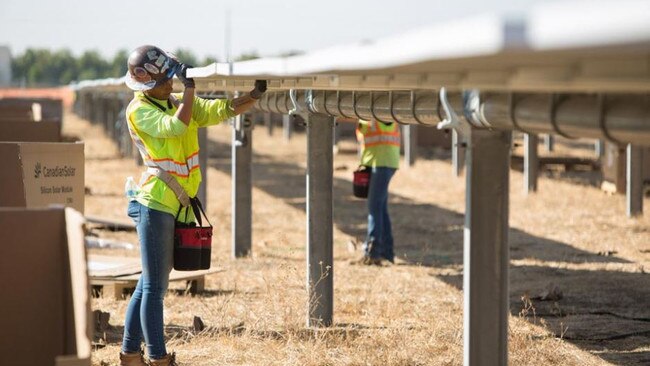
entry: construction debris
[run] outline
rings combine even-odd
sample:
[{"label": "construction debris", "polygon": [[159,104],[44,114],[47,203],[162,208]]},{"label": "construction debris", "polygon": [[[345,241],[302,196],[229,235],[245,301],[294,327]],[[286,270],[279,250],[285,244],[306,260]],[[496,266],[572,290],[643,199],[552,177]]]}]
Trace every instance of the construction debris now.
[{"label": "construction debris", "polygon": [[193,321],[193,330],[198,333],[199,332],[203,331],[205,329],[205,325],[201,318],[197,316],[194,316]]},{"label": "construction debris", "polygon": [[103,332],[110,328],[109,320],[110,318],[110,313],[104,312],[100,310],[94,310],[93,312],[93,316],[94,330],[97,332]]},{"label": "construction debris", "polygon": [[87,248],[115,249],[135,250],[135,245],[130,243],[117,241],[112,239],[100,238],[89,236],[85,236],[85,244]]},{"label": "construction debris", "polygon": [[604,251],[599,251],[597,254],[600,256],[611,256],[618,253],[616,250],[602,250]]},{"label": "construction debris", "polygon": [[85,216],[86,222],[92,224],[94,224],[108,230],[113,231],[136,231],[135,226],[133,223],[118,221],[107,219],[102,218],[95,216]]},{"label": "construction debris", "polygon": [[557,301],[563,298],[563,293],[561,289],[556,284],[550,283],[544,290],[540,292],[540,294],[531,298],[531,299],[543,301]]}]

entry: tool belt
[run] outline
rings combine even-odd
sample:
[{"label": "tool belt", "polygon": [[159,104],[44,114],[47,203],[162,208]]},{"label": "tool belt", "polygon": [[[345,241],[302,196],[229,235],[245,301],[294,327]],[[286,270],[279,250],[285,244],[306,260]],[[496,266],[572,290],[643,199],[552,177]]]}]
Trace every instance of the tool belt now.
[{"label": "tool belt", "polygon": [[372,174],[371,168],[366,166],[361,165],[357,170],[353,172],[353,193],[355,197],[362,198],[367,198],[369,189],[370,182]]}]

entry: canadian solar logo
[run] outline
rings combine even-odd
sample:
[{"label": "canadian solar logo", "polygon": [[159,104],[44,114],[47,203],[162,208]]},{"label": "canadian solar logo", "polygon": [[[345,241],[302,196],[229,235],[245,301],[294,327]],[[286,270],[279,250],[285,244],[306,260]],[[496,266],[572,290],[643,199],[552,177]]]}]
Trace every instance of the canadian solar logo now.
[{"label": "canadian solar logo", "polygon": [[38,162],[35,164],[34,171],[34,178],[39,178],[41,176],[42,172],[41,164],[42,163]]}]

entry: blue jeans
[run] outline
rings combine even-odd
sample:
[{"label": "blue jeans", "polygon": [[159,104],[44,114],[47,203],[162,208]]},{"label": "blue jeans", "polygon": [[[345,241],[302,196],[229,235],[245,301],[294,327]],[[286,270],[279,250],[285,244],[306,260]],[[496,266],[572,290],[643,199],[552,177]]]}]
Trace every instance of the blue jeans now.
[{"label": "blue jeans", "polygon": [[372,172],[367,200],[368,212],[368,220],[367,235],[363,247],[365,255],[372,258],[383,258],[392,262],[394,258],[393,239],[390,219],[388,211],[388,188],[390,181],[396,170],[395,168],[381,167],[373,167]]},{"label": "blue jeans", "polygon": [[142,273],[127,309],[125,322],[122,352],[127,353],[140,352],[140,346],[144,336],[148,357],[155,359],[162,358],[167,354],[164,341],[163,299],[168,287],[169,275],[172,268],[173,252],[173,240],[175,219],[173,215],[159,211],[151,209],[135,201],[130,201],[128,208],[128,214],[135,222],[141,249]]}]

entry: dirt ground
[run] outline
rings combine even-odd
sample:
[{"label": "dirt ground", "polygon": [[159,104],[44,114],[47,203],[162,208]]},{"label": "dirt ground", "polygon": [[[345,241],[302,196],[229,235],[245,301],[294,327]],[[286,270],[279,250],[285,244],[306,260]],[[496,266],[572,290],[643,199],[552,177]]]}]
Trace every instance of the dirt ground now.
[{"label": "dirt ground", "polygon": [[[306,141],[303,133],[286,142],[277,128],[272,139],[264,128],[254,129],[253,204],[253,257],[233,261],[230,253],[231,192],[229,127],[223,124],[209,130],[208,214],[215,227],[213,265],[225,271],[207,277],[205,292],[197,296],[185,295],[182,284],[174,284],[165,299],[165,319],[168,350],[174,350],[183,365],[462,365],[462,247],[465,178],[453,177],[447,151],[422,149],[427,158],[418,160],[414,168],[400,168],[390,186],[390,208],[398,258],[397,265],[381,267],[353,266],[349,261],[362,255],[349,242],[361,243],[365,228],[365,203],[351,197],[351,174],[357,163],[354,142],[343,141],[334,159],[334,282],[335,290],[334,327],[315,331],[306,328],[305,247],[305,187]],[[512,170],[510,190],[510,281],[509,364],[517,365],[650,365],[650,199],[645,199],[646,212],[641,218],[626,218],[624,197],[607,195],[592,185],[593,173],[584,173],[585,178],[560,171],[544,171],[539,182],[539,192],[526,197],[522,192],[522,174]],[[139,176],[141,170],[132,159],[121,159],[113,143],[105,137],[101,129],[68,113],[63,131],[86,142],[86,214],[127,221],[123,186],[127,175]],[[117,365],[127,299],[93,298],[92,309],[110,313],[110,327],[104,332],[95,332],[92,365]],[[94,230],[97,235],[137,243],[135,233]],[[562,298],[553,302],[536,299],[553,287],[562,292]],[[192,328],[194,315],[201,317],[207,328],[199,333]],[[137,251],[112,251],[93,249],[95,253],[137,256]]]}]

